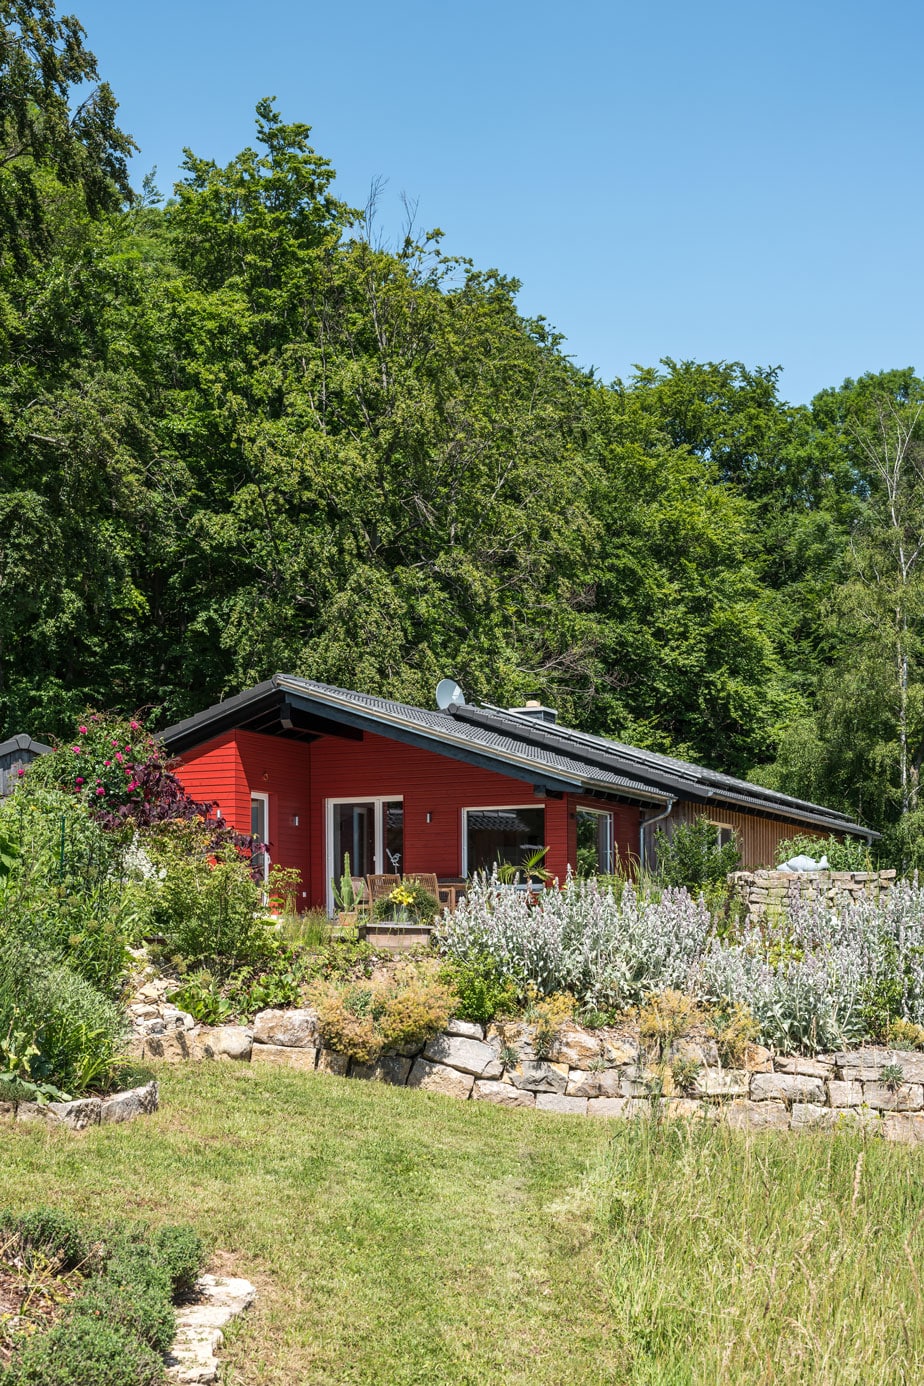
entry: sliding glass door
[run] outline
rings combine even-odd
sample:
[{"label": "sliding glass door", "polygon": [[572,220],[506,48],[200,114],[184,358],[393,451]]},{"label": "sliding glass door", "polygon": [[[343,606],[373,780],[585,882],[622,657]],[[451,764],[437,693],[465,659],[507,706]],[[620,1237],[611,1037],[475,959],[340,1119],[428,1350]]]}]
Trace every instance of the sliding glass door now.
[{"label": "sliding glass door", "polygon": [[[371,874],[401,874],[403,867],[403,803],[402,799],[369,798],[349,801],[329,800],[327,804],[327,877],[339,879],[345,873],[347,857],[349,874],[354,877],[364,877]],[[333,913],[333,895],[328,883],[328,911]]]}]

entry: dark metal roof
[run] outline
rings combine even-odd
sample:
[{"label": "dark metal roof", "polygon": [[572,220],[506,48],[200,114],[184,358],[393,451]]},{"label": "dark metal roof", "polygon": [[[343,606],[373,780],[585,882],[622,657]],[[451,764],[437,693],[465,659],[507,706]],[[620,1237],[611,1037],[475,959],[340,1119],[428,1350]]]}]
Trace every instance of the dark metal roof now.
[{"label": "dark metal roof", "polygon": [[27,765],[37,757],[51,752],[52,747],[37,741],[27,734],[18,734],[0,743],[0,797],[4,797],[12,791],[18,778],[16,771],[18,767]]},{"label": "dark metal roof", "polygon": [[722,804],[748,813],[866,837],[877,836],[837,811],[804,801],[683,761],[535,718],[526,711],[465,705],[444,711],[428,709],[280,673],[271,679],[168,728],[162,735],[168,747],[179,754],[231,729],[245,729],[309,740],[321,735],[355,737],[368,730],[466,762],[499,770],[551,792],[576,791],[653,806],[677,799],[709,806]]}]

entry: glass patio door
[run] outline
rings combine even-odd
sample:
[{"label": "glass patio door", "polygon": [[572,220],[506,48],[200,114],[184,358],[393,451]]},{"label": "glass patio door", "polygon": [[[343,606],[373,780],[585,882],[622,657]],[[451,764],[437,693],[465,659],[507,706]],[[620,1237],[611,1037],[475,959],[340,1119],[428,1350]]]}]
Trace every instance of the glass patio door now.
[{"label": "glass patio door", "polygon": [[[335,878],[338,882],[344,871],[345,856],[349,856],[349,871],[352,877],[363,877],[373,874],[401,874],[403,867],[403,801],[399,799],[371,798],[351,801],[328,801],[327,828],[327,879]],[[328,910],[333,913],[333,894],[328,885]]]}]

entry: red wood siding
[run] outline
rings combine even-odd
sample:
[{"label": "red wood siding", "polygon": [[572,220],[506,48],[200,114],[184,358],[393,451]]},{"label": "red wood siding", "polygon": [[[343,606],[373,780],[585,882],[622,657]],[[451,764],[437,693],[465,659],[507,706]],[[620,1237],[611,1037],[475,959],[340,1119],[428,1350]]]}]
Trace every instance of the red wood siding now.
[{"label": "red wood siding", "polygon": [[404,870],[433,872],[446,878],[461,874],[463,808],[526,805],[544,806],[548,869],[563,877],[567,863],[568,821],[566,800],[544,800],[533,795],[531,783],[468,765],[427,750],[412,747],[366,732],[361,743],[325,737],[311,744],[311,887],[313,903],[322,905],[327,887],[325,858],[326,800],[390,796],[404,799]]},{"label": "red wood siding", "polygon": [[614,851],[624,871],[631,869],[638,859],[639,843],[640,811],[638,807],[624,804],[608,804],[602,800],[572,795],[568,795],[568,815],[567,860],[573,865],[577,859],[577,809],[581,807],[612,813],[613,821],[613,833]]},{"label": "red wood siding", "polygon": [[251,793],[267,794],[270,861],[300,870],[302,880],[300,904],[305,908],[311,901],[311,863],[309,855],[309,746],[303,742],[235,730],[184,754],[175,774],[193,798],[216,802],[225,820],[238,831],[249,834],[251,827]]}]

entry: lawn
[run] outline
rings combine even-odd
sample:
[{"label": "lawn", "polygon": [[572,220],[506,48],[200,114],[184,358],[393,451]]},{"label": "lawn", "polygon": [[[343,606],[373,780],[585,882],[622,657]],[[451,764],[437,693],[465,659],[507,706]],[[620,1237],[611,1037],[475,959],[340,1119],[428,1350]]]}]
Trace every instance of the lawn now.
[{"label": "lawn", "polygon": [[354,1382],[398,1386],[585,1386],[710,1386],[714,1383],[911,1383],[924,1372],[924,1311],[919,1280],[924,1252],[924,1161],[921,1154],[844,1134],[831,1138],[768,1133],[757,1139],[721,1131],[601,1122],[496,1108],[342,1079],[228,1065],[201,1065],[162,1070],[162,1110],[153,1118],[76,1135],[32,1126],[4,1128],[3,1202],[19,1209],[50,1201],[96,1216],[110,1211],[160,1222],[190,1219],[215,1247],[216,1264],[256,1280],[262,1297],[228,1344],[227,1380],[238,1386],[342,1386]]}]

